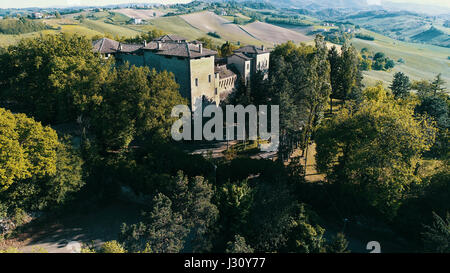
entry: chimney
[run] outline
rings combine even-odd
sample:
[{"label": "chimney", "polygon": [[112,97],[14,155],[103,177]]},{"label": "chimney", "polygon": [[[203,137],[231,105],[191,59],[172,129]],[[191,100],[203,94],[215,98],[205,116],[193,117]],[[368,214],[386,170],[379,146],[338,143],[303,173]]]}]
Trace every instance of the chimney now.
[{"label": "chimney", "polygon": [[148,41],[144,40],[143,45],[145,48],[147,46],[147,42]]},{"label": "chimney", "polygon": [[265,49],[265,46],[263,44],[261,47],[262,51],[266,50]]},{"label": "chimney", "polygon": [[120,44],[119,42],[118,51],[122,51],[123,47],[121,43]]},{"label": "chimney", "polygon": [[201,42],[199,45],[199,53],[202,54],[202,51],[203,47]]},{"label": "chimney", "polygon": [[157,48],[155,49],[160,50],[161,48],[161,42],[159,41],[157,41]]}]

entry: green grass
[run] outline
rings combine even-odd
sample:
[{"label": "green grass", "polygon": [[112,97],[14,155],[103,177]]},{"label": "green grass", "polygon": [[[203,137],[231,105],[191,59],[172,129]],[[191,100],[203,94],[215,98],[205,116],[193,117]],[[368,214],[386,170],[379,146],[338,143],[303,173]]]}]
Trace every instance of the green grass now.
[{"label": "green grass", "polygon": [[379,80],[383,81],[386,85],[390,84],[394,73],[399,71],[404,73],[414,80],[426,79],[429,80],[433,79],[438,73],[442,73],[443,79],[447,82],[446,86],[450,89],[450,60],[447,59],[450,54],[450,49],[442,47],[430,45],[402,42],[387,37],[367,30],[363,30],[363,34],[368,34],[375,37],[375,41],[369,41],[358,39],[352,39],[352,44],[359,50],[365,47],[374,52],[384,52],[387,56],[396,61],[401,58],[405,61],[405,64],[396,63],[395,67],[391,72],[375,71],[364,72],[366,79],[366,83],[372,84]]},{"label": "green grass", "polygon": [[89,29],[97,32],[110,34],[114,36],[120,36],[133,37],[139,34],[140,32],[131,28],[132,27],[115,25],[107,23],[101,21],[97,21],[86,19],[80,25],[84,26]]},{"label": "green grass", "polygon": [[113,12],[111,12],[110,15],[107,20],[108,20],[116,24],[126,24],[131,18],[121,13]]}]

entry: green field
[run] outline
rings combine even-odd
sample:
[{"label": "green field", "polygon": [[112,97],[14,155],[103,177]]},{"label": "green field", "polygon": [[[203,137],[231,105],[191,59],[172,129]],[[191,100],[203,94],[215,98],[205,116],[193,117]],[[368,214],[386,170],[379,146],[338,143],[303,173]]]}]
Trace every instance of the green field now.
[{"label": "green field", "polygon": [[391,72],[375,71],[369,71],[364,73],[368,84],[372,84],[380,80],[386,84],[390,84],[394,73],[400,71],[406,74],[411,78],[416,80],[425,79],[432,80],[438,73],[442,73],[443,78],[447,83],[447,87],[450,88],[450,61],[447,56],[450,56],[450,49],[442,47],[430,45],[402,42],[387,37],[364,29],[363,33],[368,34],[375,37],[375,41],[368,41],[354,38],[351,43],[359,50],[365,47],[374,52],[384,52],[387,56],[396,61],[402,59],[406,62],[403,64],[397,62],[395,67]]},{"label": "green field", "polygon": [[165,32],[180,35],[186,38],[191,39],[196,39],[200,37],[206,36],[206,33],[190,25],[184,20],[178,16],[171,16],[169,17],[162,17],[150,20],[148,26],[133,26],[133,28],[139,28],[144,30],[154,28],[160,29]]},{"label": "green field", "polygon": [[126,26],[116,25],[108,23],[103,22],[99,20],[90,20],[86,19],[80,24],[91,30],[107,34],[110,34],[114,36],[123,36],[130,37],[138,35],[140,32],[131,28],[132,27]]}]

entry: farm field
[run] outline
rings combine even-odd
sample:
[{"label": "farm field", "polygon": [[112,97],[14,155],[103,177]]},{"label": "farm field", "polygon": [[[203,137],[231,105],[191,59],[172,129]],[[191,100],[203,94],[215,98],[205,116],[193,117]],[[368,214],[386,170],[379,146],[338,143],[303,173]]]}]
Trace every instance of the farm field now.
[{"label": "farm field", "polygon": [[[204,36],[207,36],[205,32],[190,25],[184,20],[178,16],[171,16],[169,17],[162,17],[155,19],[150,20],[148,25],[141,25],[131,26],[131,28],[142,31],[148,31],[155,28],[159,29],[165,32],[179,35],[184,37],[188,39],[197,39]],[[223,40],[210,37],[214,41],[219,42],[223,42]]]},{"label": "farm field", "polygon": [[246,44],[260,44],[262,41],[248,33],[239,26],[228,20],[211,12],[200,12],[179,16],[184,20],[191,26],[200,30],[206,33],[211,32],[215,32],[220,35],[222,39],[234,42],[238,42]]},{"label": "farm field", "polygon": [[123,26],[115,25],[107,23],[97,20],[92,20],[86,19],[80,24],[82,25],[89,29],[103,33],[108,34],[110,34],[114,36],[124,36],[128,37],[135,36],[139,34],[139,31],[133,29],[128,26]]},{"label": "farm field", "polygon": [[240,27],[255,37],[262,41],[269,41],[275,44],[280,44],[291,40],[295,42],[305,42],[311,40],[312,38],[297,32],[284,28],[270,24],[262,22],[257,21]]},{"label": "farm field", "polygon": [[127,8],[128,9],[120,9],[115,11],[117,12],[126,15],[127,17],[140,19],[147,20],[152,19],[163,16],[165,13],[161,11],[157,10],[139,10]]},{"label": "farm field", "polygon": [[398,41],[370,31],[365,30],[363,33],[368,34],[375,37],[375,41],[360,40],[356,38],[352,39],[352,43],[358,51],[363,48],[367,48],[371,51],[376,52],[383,52],[389,57],[397,61],[403,58],[404,64],[396,62],[396,67],[389,72],[379,71],[368,71],[364,72],[366,78],[366,82],[372,84],[379,80],[383,81],[386,85],[390,84],[394,73],[399,71],[404,73],[414,80],[418,80],[425,79],[430,80],[434,78],[438,73],[442,73],[442,77],[446,83],[448,88],[450,88],[450,61],[447,56],[450,56],[450,48],[446,48],[437,46],[404,42]]}]

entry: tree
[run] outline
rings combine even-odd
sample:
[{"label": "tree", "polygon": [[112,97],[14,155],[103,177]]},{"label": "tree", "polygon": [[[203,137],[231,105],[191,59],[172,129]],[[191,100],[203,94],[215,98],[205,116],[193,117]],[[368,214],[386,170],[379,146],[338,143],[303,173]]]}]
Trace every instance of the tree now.
[{"label": "tree", "polygon": [[423,233],[423,238],[425,246],[426,251],[438,253],[450,253],[450,214],[448,212],[445,220],[440,217],[440,216],[433,212],[433,216],[434,220],[433,224],[430,226],[425,226],[427,231]]},{"label": "tree", "polygon": [[96,105],[101,101],[100,88],[106,77],[111,64],[97,56],[92,50],[92,43],[84,37],[76,35],[59,34],[57,35],[48,35],[22,40],[16,45],[8,47],[7,53],[0,55],[0,98],[12,102],[15,110],[26,113],[45,123],[75,121],[78,115],[92,109],[91,105]]},{"label": "tree", "polygon": [[409,96],[409,91],[411,87],[411,86],[408,75],[407,77],[403,72],[398,72],[394,74],[394,76],[393,81],[390,87],[396,99],[401,98],[405,98]]},{"label": "tree", "polygon": [[212,202],[212,198],[213,192],[211,187],[203,177],[194,177],[191,180],[180,171],[178,175],[161,185],[158,190],[159,192],[153,199],[153,207],[152,211],[144,213],[142,221],[138,224],[128,226],[124,224],[122,231],[120,240],[124,245],[126,249],[132,252],[144,251],[147,247],[156,253],[177,252],[182,250],[189,252],[200,252],[209,251],[212,247],[212,241],[213,227],[218,217],[218,211],[216,207]]},{"label": "tree", "polygon": [[233,44],[228,41],[227,41],[220,47],[219,52],[219,56],[222,57],[227,57],[232,55],[234,50],[238,49],[238,46],[233,45]]},{"label": "tree", "polygon": [[126,253],[126,251],[120,243],[119,243],[115,240],[111,241],[109,241],[104,243],[101,247],[99,252],[102,253]]},{"label": "tree", "polygon": [[176,186],[171,197],[173,201],[173,209],[181,214],[184,220],[184,225],[189,231],[189,238],[187,245],[191,246],[191,251],[200,252],[209,251],[212,247],[211,235],[212,237],[211,229],[217,220],[219,212],[217,208],[212,202],[213,192],[212,188],[203,177],[198,176],[193,178],[189,184],[188,177],[184,176],[182,172],[179,172],[176,178]]},{"label": "tree", "polygon": [[445,93],[446,89],[446,88],[442,86],[446,83],[445,82],[442,78],[441,79],[442,75],[443,74],[439,73],[434,80],[434,81],[431,82],[431,89],[433,93],[434,96],[439,95],[437,94]]},{"label": "tree", "polygon": [[299,209],[298,215],[291,220],[290,227],[286,249],[288,252],[303,253],[322,253],[326,251],[326,248],[324,235],[325,229],[324,229],[318,225],[312,224],[310,221],[309,216],[305,209],[304,205],[301,205]]},{"label": "tree", "polygon": [[294,149],[300,147],[305,149],[310,138],[323,113],[325,104],[329,97],[331,91],[329,73],[330,68],[327,58],[327,49],[323,36],[317,36],[315,40],[315,47],[302,45],[297,47],[296,45],[290,42],[277,46],[271,55],[271,63],[267,85],[267,90],[266,94],[270,97],[269,103],[279,105],[280,113],[280,143],[278,151],[278,159],[283,160],[288,159]]},{"label": "tree", "polygon": [[420,182],[420,178],[415,174],[416,164],[424,152],[430,149],[434,141],[436,130],[426,119],[420,116],[416,117],[411,106],[399,105],[386,97],[386,91],[381,87],[373,89],[379,92],[380,96],[366,90],[366,99],[356,112],[345,108],[335,117],[325,122],[318,131],[316,136],[317,152],[316,157],[318,169],[327,174],[327,179],[356,194],[366,202],[388,216],[393,216],[411,184]]},{"label": "tree", "polygon": [[[236,183],[228,183],[222,186],[217,193],[218,197],[218,206],[220,213],[219,223],[220,227],[220,239],[222,239],[224,243],[233,240],[233,237],[246,227],[253,199],[252,192],[247,180]],[[234,239],[236,244],[237,237],[235,237]]]},{"label": "tree", "polygon": [[411,88],[412,90],[416,90],[419,97],[424,97],[429,96],[433,93],[432,88],[432,86],[430,82],[426,80],[422,80],[420,81],[413,81],[412,85],[411,83]]},{"label": "tree", "polygon": [[149,246],[154,253],[177,253],[182,250],[184,243],[184,239],[187,233],[186,229],[183,225],[183,220],[180,214],[172,211],[172,202],[168,197],[160,193],[153,198],[153,207],[152,211],[148,213],[144,213],[144,221],[130,226],[123,224],[119,240],[129,252],[138,252],[143,251],[149,248]]},{"label": "tree", "polygon": [[332,99],[339,99],[344,100],[348,99],[353,87],[357,84],[357,78],[359,67],[359,60],[358,55],[356,51],[353,46],[349,46],[346,42],[341,50],[340,55],[338,51],[335,46],[331,48],[328,53],[328,59],[330,63],[330,79],[331,83],[332,91],[330,98],[330,109],[332,112]]},{"label": "tree", "polygon": [[235,235],[234,240],[235,241],[232,241],[228,242],[227,246],[226,253],[252,253],[255,251],[246,243],[245,238],[239,235]]},{"label": "tree", "polygon": [[215,50],[216,48],[211,38],[206,37],[203,37],[196,39],[203,44],[203,47],[210,49]]},{"label": "tree", "polygon": [[327,252],[330,253],[347,253],[351,252],[347,249],[348,247],[348,242],[343,233],[337,233],[337,235],[332,238],[331,243],[330,241],[327,245]]},{"label": "tree", "polygon": [[155,135],[164,138],[170,136],[170,128],[174,120],[170,114],[173,106],[186,103],[179,93],[177,85],[172,74],[165,72],[159,73],[146,67],[130,67],[126,64],[114,69],[110,73],[105,85],[102,88],[102,102],[89,114],[91,117],[91,126],[102,151],[115,150],[120,150],[127,147],[132,140],[150,135]]},{"label": "tree", "polygon": [[0,200],[6,204],[8,208],[18,208],[39,210],[65,202],[70,193],[78,191],[84,184],[82,173],[82,162],[79,156],[68,143],[60,142],[55,131],[49,127],[44,126],[23,114],[13,114],[9,111],[0,108]]},{"label": "tree", "polygon": [[12,114],[10,111],[0,108],[0,166],[3,166],[0,170],[0,190],[5,191],[12,185],[22,180],[31,178],[35,176],[40,177],[47,175],[54,175],[56,172],[56,151],[55,147],[59,144],[56,132],[49,127],[45,127],[32,119],[27,117],[23,114]]}]

